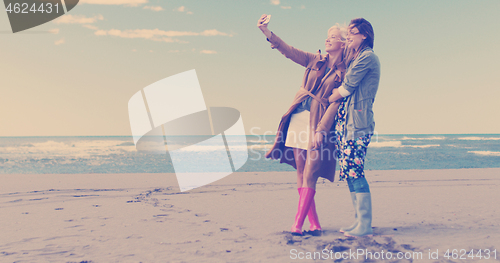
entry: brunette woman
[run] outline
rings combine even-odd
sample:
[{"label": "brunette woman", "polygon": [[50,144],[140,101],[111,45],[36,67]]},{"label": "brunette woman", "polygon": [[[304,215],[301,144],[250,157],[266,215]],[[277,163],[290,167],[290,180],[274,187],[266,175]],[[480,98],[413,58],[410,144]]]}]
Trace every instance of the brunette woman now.
[{"label": "brunette woman", "polygon": [[[375,125],[372,108],[379,84],[380,76],[380,65],[378,57],[373,51],[374,33],[372,26],[368,21],[362,18],[352,19],[348,28],[347,43],[347,50],[348,54],[346,60],[347,69],[345,77],[341,86],[334,90],[328,101],[332,102],[341,100],[336,119],[337,146],[339,150],[340,180],[348,179],[347,181],[355,211],[355,220],[353,224],[340,230],[347,236],[365,236],[373,234],[371,225],[372,219],[372,209],[370,189],[364,175],[364,164],[366,153]],[[318,134],[317,140],[321,140],[321,134]]]}]

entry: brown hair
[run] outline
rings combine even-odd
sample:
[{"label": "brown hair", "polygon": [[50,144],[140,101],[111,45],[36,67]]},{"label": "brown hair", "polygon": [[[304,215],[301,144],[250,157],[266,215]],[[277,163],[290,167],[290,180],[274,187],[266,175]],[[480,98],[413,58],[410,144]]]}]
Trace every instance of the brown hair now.
[{"label": "brown hair", "polygon": [[366,19],[362,18],[354,18],[356,19],[352,19],[349,25],[350,28],[356,27],[359,30],[360,34],[364,35],[367,38],[361,43],[360,47],[360,50],[364,48],[366,46],[368,46],[373,49],[374,43],[374,31],[372,25]]},{"label": "brown hair", "polygon": [[343,55],[347,58],[346,62],[346,66],[354,59],[358,56],[359,52],[367,46],[373,49],[374,43],[374,31],[372,26],[370,22],[363,18],[355,18],[350,21],[349,27],[348,31],[354,27],[358,29],[360,34],[364,35],[366,37],[360,45],[357,51],[353,53],[353,50],[345,50],[345,55]]}]

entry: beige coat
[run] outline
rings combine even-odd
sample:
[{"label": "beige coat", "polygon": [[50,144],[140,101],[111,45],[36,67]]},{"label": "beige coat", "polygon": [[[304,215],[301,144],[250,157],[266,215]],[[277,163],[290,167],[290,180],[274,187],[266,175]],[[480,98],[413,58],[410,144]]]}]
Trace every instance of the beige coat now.
[{"label": "beige coat", "polygon": [[[309,96],[314,97],[311,102],[310,117],[310,136],[308,150],[309,157],[312,161],[307,164],[305,168],[333,182],[335,173],[336,162],[335,143],[335,134],[332,126],[338,108],[329,107],[328,97],[332,94],[332,90],[340,86],[344,77],[346,68],[343,62],[338,64],[323,77],[326,67],[327,55],[314,54],[300,50],[288,45],[273,33],[268,41],[272,44],[271,47],[279,50],[283,55],[306,68],[301,86],[294,98],[291,106],[288,111],[284,114],[279,125],[275,141],[273,146],[266,154],[266,158],[279,159],[281,163],[286,163],[296,168],[293,149],[285,146],[286,137],[289,124],[292,113],[299,105],[303,101]],[[326,137],[324,142],[322,148],[317,151],[310,151],[313,141],[314,131],[321,131],[326,132]]]}]

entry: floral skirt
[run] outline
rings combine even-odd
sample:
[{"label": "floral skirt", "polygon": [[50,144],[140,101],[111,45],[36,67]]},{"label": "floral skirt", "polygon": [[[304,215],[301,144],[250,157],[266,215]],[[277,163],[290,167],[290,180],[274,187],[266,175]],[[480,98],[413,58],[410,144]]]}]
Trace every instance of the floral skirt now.
[{"label": "floral skirt", "polygon": [[364,177],[364,165],[367,148],[371,139],[371,134],[364,135],[353,140],[345,140],[346,110],[347,98],[344,98],[339,107],[338,113],[336,117],[335,131],[336,135],[337,155],[340,167],[340,173],[339,180],[342,181],[347,177],[351,179]]}]

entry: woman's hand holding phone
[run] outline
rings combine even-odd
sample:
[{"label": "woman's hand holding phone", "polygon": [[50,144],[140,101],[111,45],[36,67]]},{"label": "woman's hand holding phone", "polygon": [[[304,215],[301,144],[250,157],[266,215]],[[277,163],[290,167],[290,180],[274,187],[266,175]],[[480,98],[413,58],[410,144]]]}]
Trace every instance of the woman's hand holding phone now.
[{"label": "woman's hand holding phone", "polygon": [[258,25],[257,25],[260,30],[265,34],[267,38],[270,38],[271,36],[271,32],[267,27],[268,24],[270,20],[271,15],[269,15],[263,14],[258,21]]}]

